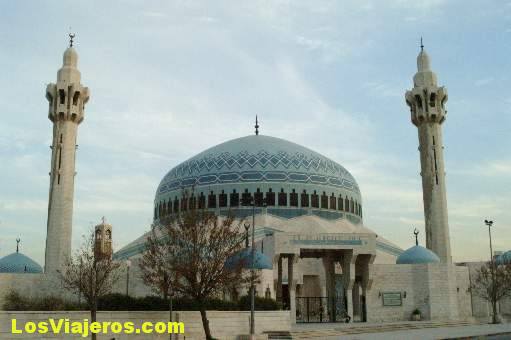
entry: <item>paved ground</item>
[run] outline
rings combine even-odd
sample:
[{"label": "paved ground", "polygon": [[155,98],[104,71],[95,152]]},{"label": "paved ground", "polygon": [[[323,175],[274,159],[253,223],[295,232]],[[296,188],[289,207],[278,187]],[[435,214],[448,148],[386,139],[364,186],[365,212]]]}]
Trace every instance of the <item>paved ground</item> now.
[{"label": "paved ground", "polygon": [[[382,325],[383,324],[366,324],[362,326],[359,324],[342,325],[338,324],[318,324],[298,325],[292,328],[292,339],[326,339],[331,340],[336,339],[361,340],[386,339],[393,340],[452,339],[483,339],[500,340],[511,339],[511,323],[495,325],[482,324],[444,323],[438,322],[432,323],[417,322],[419,323],[394,323]],[[487,337],[480,337],[485,335],[492,335]]]}]

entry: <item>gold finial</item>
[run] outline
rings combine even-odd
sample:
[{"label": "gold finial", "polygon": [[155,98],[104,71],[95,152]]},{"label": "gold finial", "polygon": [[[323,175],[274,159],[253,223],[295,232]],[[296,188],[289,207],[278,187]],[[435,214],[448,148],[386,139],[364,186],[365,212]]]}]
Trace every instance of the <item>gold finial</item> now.
[{"label": "gold finial", "polygon": [[19,251],[19,246],[21,239],[18,237],[16,240],[17,244],[16,251],[17,254]]},{"label": "gold finial", "polygon": [[420,42],[420,46],[422,52],[424,48],[423,42],[423,39],[421,35]]},{"label": "gold finial", "polygon": [[106,224],[106,219],[104,215],[102,218],[102,224]]},{"label": "gold finial", "polygon": [[418,247],[418,236],[419,232],[416,227],[414,230],[415,240],[416,238],[416,244]]},{"label": "gold finial", "polygon": [[68,34],[70,39],[70,43],[69,47],[73,47],[73,40],[75,37],[76,36],[75,33],[70,33]]}]

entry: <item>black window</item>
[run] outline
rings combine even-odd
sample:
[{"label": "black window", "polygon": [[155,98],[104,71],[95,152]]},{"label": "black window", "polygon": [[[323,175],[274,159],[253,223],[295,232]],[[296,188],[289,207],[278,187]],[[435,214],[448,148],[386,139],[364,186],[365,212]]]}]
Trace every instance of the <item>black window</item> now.
[{"label": "black window", "polygon": [[195,209],[196,207],[196,202],[197,200],[193,193],[189,199],[189,209]]},{"label": "black window", "polygon": [[172,212],[172,201],[170,197],[169,200],[167,204],[167,214],[169,214],[169,216]]},{"label": "black window", "polygon": [[157,213],[157,206],[155,206],[154,210],[154,214],[153,219],[157,219],[158,218]]},{"label": "black window", "polygon": [[350,200],[350,212],[353,213],[354,213],[354,202],[352,198]]},{"label": "black window", "polygon": [[343,209],[343,204],[344,206],[343,201],[344,203],[342,196],[343,195],[339,195],[338,202],[338,209],[342,211]]},{"label": "black window", "polygon": [[282,188],[278,195],[278,205],[281,206],[287,206],[287,193],[285,193],[283,188]]},{"label": "black window", "polygon": [[208,196],[208,208],[216,208],[216,195],[215,195],[212,190]]},{"label": "black window", "polygon": [[230,205],[231,207],[235,207],[239,206],[239,192],[238,194],[234,188],[233,191],[230,195]]},{"label": "black window", "polygon": [[173,203],[174,207],[173,210],[176,214],[179,210],[179,201],[177,197],[178,196],[176,196]]},{"label": "black window", "polygon": [[274,193],[270,187],[269,190],[266,194],[266,201],[268,206],[275,206],[275,191]]},{"label": "black window", "polygon": [[309,205],[309,196],[306,192],[306,190],[305,189],[301,195],[301,206],[304,207],[308,207]]},{"label": "black window", "polygon": [[263,194],[260,190],[258,187],[256,193],[254,193],[254,198],[256,206],[262,206],[263,204]]},{"label": "black window", "polygon": [[227,194],[223,192],[225,191],[223,189],[222,191],[219,195],[219,206],[220,208],[225,207],[227,207]]},{"label": "black window", "polygon": [[360,204],[359,215],[361,218],[362,216],[362,207]]},{"label": "black window", "polygon": [[251,193],[248,192],[248,188],[247,190],[246,188],[244,193],[242,193],[242,204],[243,206],[247,206],[251,205],[252,201],[252,198]]},{"label": "black window", "polygon": [[321,197],[321,208],[326,209],[328,209],[328,197],[324,191]]},{"label": "black window", "polygon": [[183,197],[180,201],[180,210],[182,211],[186,211],[187,209],[187,201],[186,197],[184,200]]},{"label": "black window", "polygon": [[295,189],[292,189],[292,192],[290,194],[290,206],[297,207],[298,207],[298,195],[295,191]]},{"label": "black window", "polygon": [[350,203],[348,198],[346,195],[345,202],[344,211],[349,212],[350,210]]},{"label": "black window", "polygon": [[311,206],[314,208],[319,208],[319,197],[316,192],[315,189],[313,193],[311,196]]},{"label": "black window", "polygon": [[199,198],[198,208],[200,209],[204,209],[205,207],[206,198],[203,193],[204,192],[201,192]]},{"label": "black window", "polygon": [[354,208],[355,211],[354,211],[357,216],[358,214],[358,202],[355,201],[355,208],[354,206],[355,210]]},{"label": "black window", "polygon": [[166,204],[165,199],[162,204],[162,216],[166,216]]},{"label": "black window", "polygon": [[335,196],[334,197],[334,193],[332,193],[330,197],[330,206],[329,208],[333,210],[336,210],[336,204],[337,200]]}]

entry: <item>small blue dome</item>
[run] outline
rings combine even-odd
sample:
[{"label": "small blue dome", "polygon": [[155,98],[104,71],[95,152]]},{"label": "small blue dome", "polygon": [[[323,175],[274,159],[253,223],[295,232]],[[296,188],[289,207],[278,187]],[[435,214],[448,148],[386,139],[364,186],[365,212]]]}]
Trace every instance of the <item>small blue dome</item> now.
[{"label": "small blue dome", "polygon": [[511,250],[500,255],[495,258],[495,263],[498,265],[511,264]]},{"label": "small blue dome", "polygon": [[[236,267],[239,263],[243,263],[243,268],[248,269],[252,269],[252,253],[251,248],[245,248],[238,253],[227,260],[225,264],[226,268],[232,269]],[[254,255],[255,255],[254,260],[254,265],[253,269],[271,269],[273,268],[271,260],[264,254],[258,250],[255,250]]]},{"label": "small blue dome", "polygon": [[401,254],[397,259],[395,264],[413,264],[432,263],[436,263],[441,262],[439,258],[435,253],[428,249],[418,245],[417,245],[408,249]]},{"label": "small blue dome", "polygon": [[0,259],[0,273],[42,273],[43,271],[42,267],[37,263],[33,260],[27,256],[19,252],[15,252]]}]

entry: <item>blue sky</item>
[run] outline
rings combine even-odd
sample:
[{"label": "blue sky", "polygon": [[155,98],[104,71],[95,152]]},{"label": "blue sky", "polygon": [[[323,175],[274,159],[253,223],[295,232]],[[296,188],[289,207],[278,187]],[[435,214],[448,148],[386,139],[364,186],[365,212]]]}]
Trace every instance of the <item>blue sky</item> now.
[{"label": "blue sky", "polygon": [[92,90],[84,122],[79,126],[73,244],[77,247],[83,234],[104,215],[114,227],[114,246],[118,249],[148,229],[152,216],[153,197],[160,180],[170,168],[208,147],[233,138],[253,133],[254,115],[259,114],[262,133],[291,140],[322,153],[345,166],[356,177],[362,192],[366,225],[404,248],[413,245],[413,226],[424,230],[417,131],[411,123],[403,93],[412,86],[421,35],[440,83],[449,89],[448,117],[443,127],[451,240],[455,260],[475,260],[488,258],[488,237],[482,221],[486,218],[494,219],[494,250],[511,250],[511,117],[510,108],[511,2],[442,0],[332,1],[98,1],[73,2],[55,1],[0,1],[0,113],[0,257],[15,251],[15,237],[22,236],[22,251],[43,264],[48,199],[51,123],[47,118],[46,83],[55,82],[70,25],[75,33],[83,84]]}]

